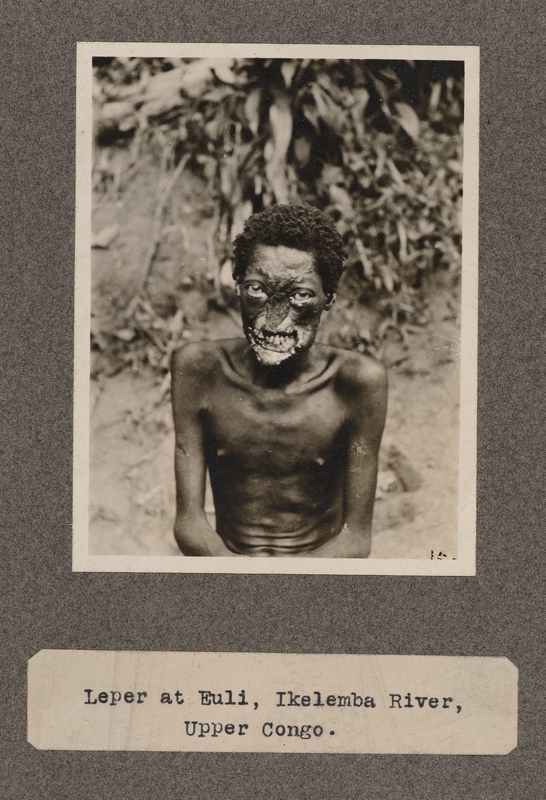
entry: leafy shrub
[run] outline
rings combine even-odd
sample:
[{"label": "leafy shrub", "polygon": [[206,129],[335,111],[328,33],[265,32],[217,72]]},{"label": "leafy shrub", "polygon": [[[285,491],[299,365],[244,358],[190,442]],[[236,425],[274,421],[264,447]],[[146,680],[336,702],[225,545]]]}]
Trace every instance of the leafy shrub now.
[{"label": "leafy shrub", "polygon": [[306,201],[332,215],[344,240],[350,266],[359,279],[362,299],[394,320],[411,319],[418,307],[418,293],[424,275],[438,269],[449,270],[455,281],[460,271],[462,174],[463,62],[278,59],[131,59],[103,58],[94,60],[97,145],[136,143],[135,160],[150,135],[160,132],[169,149],[172,170],[183,156],[205,179],[215,200],[216,252],[219,273],[229,282],[231,243],[249,215],[275,202]]}]

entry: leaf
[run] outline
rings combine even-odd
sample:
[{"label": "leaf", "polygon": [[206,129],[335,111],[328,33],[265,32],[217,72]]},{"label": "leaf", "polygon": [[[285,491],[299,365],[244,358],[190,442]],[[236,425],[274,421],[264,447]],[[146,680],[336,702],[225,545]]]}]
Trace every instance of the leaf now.
[{"label": "leaf", "polygon": [[116,128],[121,131],[130,131],[138,127],[138,120],[133,103],[122,101],[105,102],[96,115],[96,133],[100,134],[102,132],[111,130]]},{"label": "leaf", "polygon": [[124,328],[126,329],[121,329],[114,332],[115,337],[122,341],[131,342],[135,338],[136,334],[135,330],[128,328]]},{"label": "leaf", "polygon": [[116,237],[119,233],[120,229],[119,225],[115,224],[103,228],[99,233],[91,235],[91,247],[93,248],[106,249]]},{"label": "leaf", "polygon": [[365,131],[364,118],[365,112],[370,96],[368,91],[362,87],[356,87],[352,93],[354,102],[350,111],[356,129],[357,135],[360,141],[364,141],[365,137]]},{"label": "leaf", "polygon": [[[180,87],[189,97],[196,98],[200,97],[208,87],[212,84],[213,78],[212,66],[214,60],[208,59],[196,59],[185,66],[185,70],[180,81]],[[170,76],[174,70],[164,74]],[[158,76],[155,76],[153,80],[156,80]]]},{"label": "leaf", "polygon": [[233,64],[233,59],[212,59],[208,61],[210,62],[212,71],[219,81],[226,84],[231,85],[237,84],[238,80],[231,68]]},{"label": "leaf", "polygon": [[257,135],[259,128],[260,116],[259,112],[261,103],[262,91],[259,87],[257,87],[250,90],[245,101],[244,108],[245,115],[247,119],[249,127],[253,134]]},{"label": "leaf", "polygon": [[400,219],[396,222],[400,246],[399,244],[399,259],[401,263],[405,263],[407,259],[407,232],[403,223]]},{"label": "leaf", "polygon": [[377,156],[376,169],[375,167],[374,176],[376,179],[380,178],[383,172],[386,160],[386,153],[383,147],[376,146]]},{"label": "leaf", "polygon": [[351,171],[356,173],[362,171],[367,173],[368,177],[371,173],[368,165],[364,158],[360,154],[356,153],[344,153],[344,161]]},{"label": "leaf", "polygon": [[235,196],[240,190],[240,185],[237,174],[237,159],[233,156],[223,158],[220,164],[220,189],[224,198],[229,201],[233,206],[237,201]]},{"label": "leaf", "polygon": [[304,167],[309,161],[312,148],[312,143],[311,139],[305,136],[302,136],[294,139],[293,144],[294,157],[299,167]]},{"label": "leaf", "polygon": [[[320,71],[317,76],[317,81],[335,104],[343,105],[344,96],[343,92],[337,83],[334,82],[329,74],[324,71]],[[328,62],[331,64],[336,64],[335,60],[334,62]]]},{"label": "leaf", "polygon": [[356,236],[355,243],[362,266],[365,277],[369,280],[371,280],[373,276],[373,268],[365,248],[360,238]]},{"label": "leaf", "polygon": [[288,89],[291,87],[293,78],[296,72],[298,65],[297,61],[292,60],[290,61],[284,61],[281,65],[281,72],[284,79],[285,85]]},{"label": "leaf", "polygon": [[429,103],[429,108],[431,112],[434,112],[437,108],[439,104],[441,96],[442,87],[442,83],[440,82],[433,83],[431,89]]},{"label": "leaf", "polygon": [[394,163],[391,159],[387,159],[386,163],[389,171],[394,181],[402,192],[406,193],[407,189],[409,188],[406,184],[402,176]]},{"label": "leaf", "polygon": [[292,135],[293,121],[291,110],[290,96],[288,92],[277,90],[274,95],[274,101],[269,108],[269,117],[272,135],[270,142],[272,147],[264,147],[264,156],[266,160],[266,174],[276,199],[277,203],[288,203],[289,197],[288,184],[286,170],[286,158]]},{"label": "leaf", "polygon": [[302,110],[305,117],[312,125],[317,132],[320,126],[319,123],[319,115],[317,107],[315,104],[308,102],[304,102],[302,105]]},{"label": "leaf", "polygon": [[421,236],[428,236],[433,233],[435,229],[435,225],[431,222],[421,217],[418,221],[417,225]]},{"label": "leaf", "polygon": [[[144,82],[143,99],[147,102],[157,101],[166,96],[174,94],[179,94],[186,75],[191,75],[191,65],[184,65],[178,68],[164,72],[159,72]],[[207,70],[207,76],[210,76],[210,70]],[[188,76],[189,82],[191,81]]]},{"label": "leaf", "polygon": [[388,266],[384,264],[380,264],[379,270],[383,284],[389,293],[392,293],[394,288],[394,278],[392,273]]},{"label": "leaf", "polygon": [[383,81],[372,73],[371,76],[372,82],[379,96],[381,103],[381,109],[387,118],[391,118],[391,112],[388,103],[389,103],[390,95],[389,91],[387,87]]},{"label": "leaf", "polygon": [[204,93],[203,100],[212,103],[218,104],[228,97],[233,96],[234,90],[229,86],[222,85],[224,86],[217,86]]},{"label": "leaf", "polygon": [[344,177],[343,172],[341,168],[330,164],[326,164],[323,169],[321,175],[321,179],[324,184],[328,186],[335,184],[344,184]]},{"label": "leaf", "polygon": [[[205,124],[204,127],[205,132],[211,141],[215,141],[219,136],[220,127],[222,122],[218,117],[214,117],[214,118]],[[200,157],[203,159],[203,156]],[[202,161],[199,162],[202,163]]]},{"label": "leaf", "polygon": [[235,282],[232,276],[232,263],[229,259],[225,261],[220,270],[219,277],[219,282],[223,289],[226,289],[234,291],[235,289]]},{"label": "leaf", "polygon": [[382,65],[379,70],[380,74],[389,82],[393,84],[395,88],[400,88],[401,85],[399,77],[393,69],[387,66]]},{"label": "leaf", "polygon": [[395,102],[394,105],[398,115],[397,120],[403,129],[413,141],[417,141],[420,133],[420,120],[413,108],[407,104]]},{"label": "leaf", "polygon": [[177,334],[181,332],[183,327],[184,321],[184,314],[182,309],[178,308],[175,313],[168,322],[168,329],[171,334]]},{"label": "leaf", "polygon": [[245,223],[252,214],[252,203],[249,201],[243,201],[245,202],[239,203],[233,214],[233,220],[231,228],[231,238],[234,239],[237,235],[243,231],[244,225]]},{"label": "leaf", "polygon": [[333,202],[346,219],[353,219],[355,214],[350,196],[347,191],[343,188],[334,184],[329,187],[329,193]]},{"label": "leaf", "polygon": [[335,104],[324,90],[318,84],[312,84],[311,89],[317,108],[319,114],[327,126],[337,132],[341,129],[342,116],[340,108]]}]

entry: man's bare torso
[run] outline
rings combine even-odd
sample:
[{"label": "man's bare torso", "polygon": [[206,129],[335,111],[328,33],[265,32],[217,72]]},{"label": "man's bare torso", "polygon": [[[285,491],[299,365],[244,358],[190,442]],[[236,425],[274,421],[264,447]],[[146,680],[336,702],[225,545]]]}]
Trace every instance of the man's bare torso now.
[{"label": "man's bare torso", "polygon": [[344,489],[351,420],[345,399],[344,374],[348,364],[364,357],[322,345],[316,344],[313,366],[297,382],[286,385],[265,387],[254,383],[246,370],[245,355],[249,347],[243,338],[202,344],[195,366],[201,372],[201,384],[199,416],[202,425],[205,459],[210,475],[216,510],[216,530],[230,550],[237,553],[260,555],[299,555],[313,550],[337,535],[343,526]]},{"label": "man's bare torso", "polygon": [[[364,558],[369,556],[379,448],[385,419],[388,385],[384,368],[369,356],[316,344],[321,317],[332,305],[343,266],[344,244],[333,222],[314,207],[280,204],[253,215],[234,244],[234,275],[245,339],[190,344],[174,354],[172,366],[172,401],[176,440],[175,459],[177,502],[174,536],[182,552],[188,556],[292,556]],[[203,509],[207,469],[210,474],[216,509],[215,532]]]}]

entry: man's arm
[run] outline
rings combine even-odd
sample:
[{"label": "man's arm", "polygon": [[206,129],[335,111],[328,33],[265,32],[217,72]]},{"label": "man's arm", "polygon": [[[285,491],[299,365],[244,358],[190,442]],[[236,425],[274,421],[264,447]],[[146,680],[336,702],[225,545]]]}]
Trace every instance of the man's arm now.
[{"label": "man's arm", "polygon": [[368,557],[371,549],[371,539],[372,519],[377,479],[379,449],[384,428],[387,406],[387,378],[385,369],[380,363],[369,357],[363,357],[352,354],[342,368],[341,388],[349,415],[350,435],[345,481],[344,506],[344,527],[336,540],[338,557]]},{"label": "man's arm", "polygon": [[210,359],[210,353],[205,353],[205,346],[196,343],[187,345],[173,354],[171,366],[172,384],[172,403],[176,443],[175,452],[175,468],[177,504],[174,531],[175,538],[182,553],[187,556],[234,556],[208,522],[204,510],[206,469],[203,440],[203,432],[200,416],[203,400],[203,392],[211,377],[206,374],[207,363]]}]

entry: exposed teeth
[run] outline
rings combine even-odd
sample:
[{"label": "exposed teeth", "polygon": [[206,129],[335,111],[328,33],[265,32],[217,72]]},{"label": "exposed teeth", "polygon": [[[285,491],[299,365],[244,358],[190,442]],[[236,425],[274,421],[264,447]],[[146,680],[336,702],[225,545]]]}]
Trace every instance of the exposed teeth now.
[{"label": "exposed teeth", "polygon": [[254,337],[258,344],[264,345],[275,348],[286,348],[288,344],[290,347],[294,342],[296,338],[295,333],[279,332],[278,333],[272,334],[255,333]]}]

